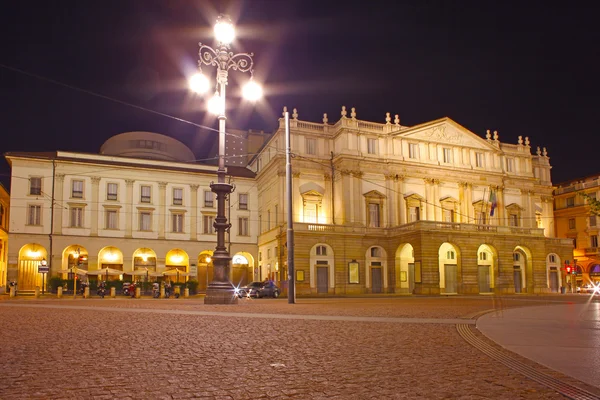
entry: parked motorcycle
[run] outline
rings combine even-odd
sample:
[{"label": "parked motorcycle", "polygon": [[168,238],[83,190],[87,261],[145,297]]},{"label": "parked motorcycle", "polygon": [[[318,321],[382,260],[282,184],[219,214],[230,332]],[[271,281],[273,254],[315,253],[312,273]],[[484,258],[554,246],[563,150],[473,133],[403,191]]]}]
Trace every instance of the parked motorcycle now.
[{"label": "parked motorcycle", "polygon": [[136,285],[137,284],[133,283],[129,285],[127,289],[128,293],[126,294],[128,295],[132,298],[135,298],[136,294]]},{"label": "parked motorcycle", "polygon": [[159,283],[155,282],[154,284],[153,282],[152,294],[153,298],[159,298],[160,296],[160,287]]},{"label": "parked motorcycle", "polygon": [[104,282],[103,282],[99,284],[97,290],[97,294],[102,298],[104,298],[106,293],[106,286]]}]

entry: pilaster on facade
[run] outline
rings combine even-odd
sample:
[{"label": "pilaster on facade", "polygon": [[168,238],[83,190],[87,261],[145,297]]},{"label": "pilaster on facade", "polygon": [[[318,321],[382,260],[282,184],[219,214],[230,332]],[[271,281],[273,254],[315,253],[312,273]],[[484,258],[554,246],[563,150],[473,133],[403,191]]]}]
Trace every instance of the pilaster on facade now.
[{"label": "pilaster on facade", "polygon": [[127,179],[125,181],[126,185],[125,206],[125,238],[132,238],[132,226],[134,217],[133,208],[133,187],[135,180]]},{"label": "pilaster on facade", "polygon": [[191,209],[190,232],[190,238],[193,242],[198,240],[198,210],[199,206],[198,199],[198,190],[200,186],[197,184],[190,185],[191,195]]},{"label": "pilaster on facade", "polygon": [[[53,233],[58,235],[62,234],[63,216],[63,207],[59,206],[54,206],[53,209],[54,213],[53,220]],[[56,185],[54,193],[55,193],[54,204],[63,204],[63,194],[64,182],[65,174],[56,174],[54,184]]]},{"label": "pilaster on facade", "polygon": [[167,208],[166,193],[166,188],[168,184],[167,182],[158,182],[159,190],[159,194],[158,199],[159,197],[158,212],[158,239],[165,239],[166,219]]}]

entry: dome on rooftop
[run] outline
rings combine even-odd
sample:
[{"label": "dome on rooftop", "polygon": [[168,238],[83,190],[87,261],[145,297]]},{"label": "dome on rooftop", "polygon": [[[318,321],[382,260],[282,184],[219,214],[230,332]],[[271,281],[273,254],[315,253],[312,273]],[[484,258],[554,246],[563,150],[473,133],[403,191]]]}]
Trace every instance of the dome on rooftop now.
[{"label": "dome on rooftop", "polygon": [[105,141],[100,149],[100,154],[107,155],[158,160],[181,162],[193,162],[195,157],[191,150],[183,143],[175,139],[168,136],[156,133],[140,131],[122,133],[114,136]]}]

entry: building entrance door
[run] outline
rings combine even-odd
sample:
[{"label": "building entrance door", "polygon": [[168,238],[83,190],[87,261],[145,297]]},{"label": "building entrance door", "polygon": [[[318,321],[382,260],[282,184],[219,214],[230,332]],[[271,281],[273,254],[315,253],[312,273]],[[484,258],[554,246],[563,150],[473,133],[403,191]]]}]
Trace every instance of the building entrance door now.
[{"label": "building entrance door", "polygon": [[521,293],[522,291],[522,286],[521,271],[520,266],[514,266],[514,271],[513,273],[514,279],[515,293]]},{"label": "building entrance door", "polygon": [[447,263],[444,267],[445,285],[445,293],[457,293],[457,265],[447,265]]},{"label": "building entrance door", "polygon": [[328,292],[328,267],[317,267],[317,293],[322,293],[327,294]]},{"label": "building entrance door", "polygon": [[414,279],[415,274],[414,269],[414,263],[409,263],[408,266],[408,277],[409,293],[414,293],[415,284]]},{"label": "building entrance door", "polygon": [[490,284],[490,267],[486,265],[480,265],[478,271],[479,292],[482,293],[488,293],[491,291]]},{"label": "building entrance door", "polygon": [[40,263],[40,261],[25,260],[21,260],[19,265],[17,283],[17,290],[35,290],[35,286],[41,286],[41,274],[38,273],[38,266]]},{"label": "building entrance door", "polygon": [[549,279],[551,292],[556,293],[557,293],[559,288],[558,273],[555,267],[552,267],[550,271]]},{"label": "building entrance door", "polygon": [[371,277],[372,289],[372,293],[382,293],[382,268],[371,268]]}]

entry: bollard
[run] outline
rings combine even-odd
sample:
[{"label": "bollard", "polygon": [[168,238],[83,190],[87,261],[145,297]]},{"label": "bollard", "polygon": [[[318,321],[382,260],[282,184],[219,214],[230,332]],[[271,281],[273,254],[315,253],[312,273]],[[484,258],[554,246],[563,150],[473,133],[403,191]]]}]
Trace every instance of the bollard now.
[{"label": "bollard", "polygon": [[181,295],[181,290],[180,286],[175,286],[174,291],[174,297],[177,298]]},{"label": "bollard", "polygon": [[140,287],[136,287],[135,290],[135,298],[137,298],[137,299],[141,298],[141,289]]},{"label": "bollard", "polygon": [[40,288],[41,287],[37,286],[35,288],[35,298],[39,298],[40,296]]},{"label": "bollard", "polygon": [[184,293],[184,298],[188,298],[189,296],[189,288],[185,288]]},{"label": "bollard", "polygon": [[15,297],[16,295],[16,291],[14,286],[11,286],[10,289],[10,293],[9,297]]},{"label": "bollard", "polygon": [[57,289],[57,298],[61,299],[63,294],[63,290],[62,286],[59,286]]},{"label": "bollard", "polygon": [[84,298],[90,298],[90,291],[89,287],[86,287],[84,290]]},{"label": "bollard", "polygon": [[160,298],[165,298],[165,291],[164,286],[161,286],[160,291]]},{"label": "bollard", "polygon": [[110,297],[112,298],[116,298],[116,289],[115,287],[111,287],[110,290]]}]

